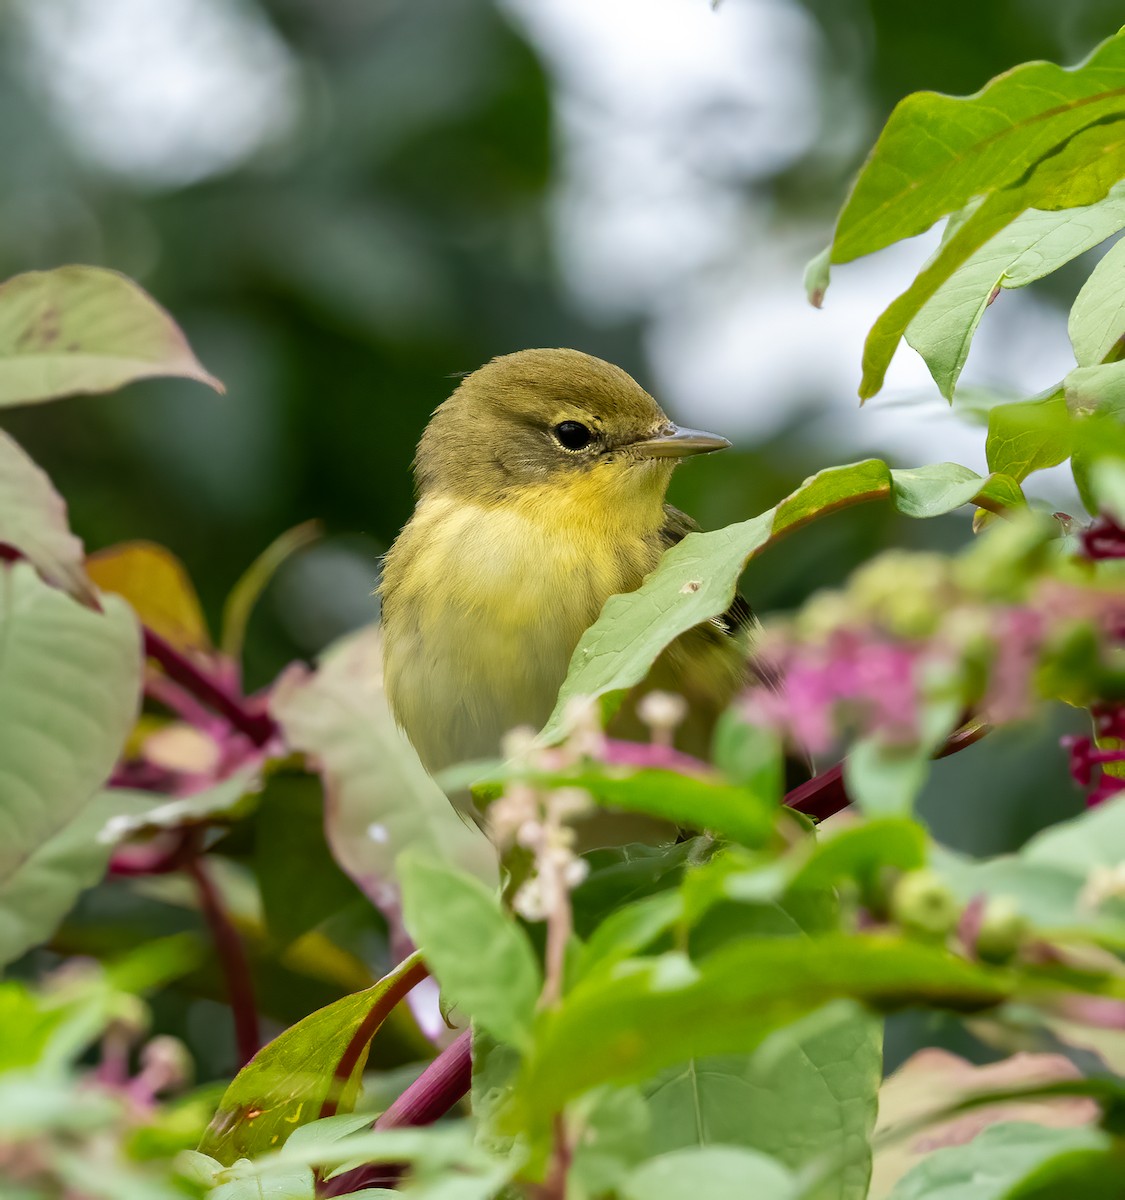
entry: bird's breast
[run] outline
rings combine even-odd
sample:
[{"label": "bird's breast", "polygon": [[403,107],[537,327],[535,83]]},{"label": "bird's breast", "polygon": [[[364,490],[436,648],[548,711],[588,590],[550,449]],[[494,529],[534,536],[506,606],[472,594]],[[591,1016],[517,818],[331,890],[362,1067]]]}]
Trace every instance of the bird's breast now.
[{"label": "bird's breast", "polygon": [[660,558],[659,538],[636,532],[628,537],[608,519],[572,521],[548,497],[528,492],[522,501],[488,508],[445,496],[425,497],[385,561],[382,587],[386,686],[393,709],[429,770],[469,758],[495,755],[503,732],[520,724],[541,725],[550,713],[576,644],[610,595],[636,588]]}]

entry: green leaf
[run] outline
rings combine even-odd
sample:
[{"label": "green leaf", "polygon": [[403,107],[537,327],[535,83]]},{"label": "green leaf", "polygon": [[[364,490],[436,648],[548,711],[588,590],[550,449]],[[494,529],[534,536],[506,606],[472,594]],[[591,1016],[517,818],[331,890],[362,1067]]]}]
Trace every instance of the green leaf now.
[{"label": "green leaf", "polygon": [[1008,1122],[990,1126],[969,1143],[936,1150],[906,1174],[891,1191],[890,1200],[998,1200],[1012,1194],[1011,1189],[1028,1173],[1058,1155],[1076,1150],[1105,1148],[1109,1141],[1100,1130],[1084,1128],[1058,1129],[1028,1123]]},{"label": "green leaf", "polygon": [[[0,719],[0,763],[4,763],[4,793],[0,843],[0,888],[20,885],[17,875],[28,859],[76,820],[109,775],[131,729],[139,707],[142,662],[140,636],[135,617],[125,603],[108,598],[102,612],[93,612],[43,582],[29,564],[16,562],[0,568]],[[67,841],[57,848],[65,861]]]},{"label": "green leaf", "polygon": [[600,1197],[618,1194],[623,1181],[632,1169],[646,1158],[649,1148],[650,1113],[644,1099],[636,1088],[602,1088],[596,1090],[571,1107],[567,1114],[567,1125],[574,1151],[567,1177],[567,1196]]},{"label": "green leaf", "polygon": [[262,593],[282,565],[291,557],[323,536],[323,529],[319,521],[307,521],[282,533],[258,556],[237,582],[224,603],[221,627],[220,649],[226,657],[235,662],[241,661],[246,629],[251,615]]},{"label": "green leaf", "polygon": [[1104,200],[1086,207],[1059,212],[1027,210],[973,254],[928,300],[906,328],[905,339],[924,359],[942,395],[951,400],[979,321],[999,290],[1022,287],[1049,274],[1125,227],[1125,189],[1116,186]]},{"label": "green leaf", "polygon": [[[702,829],[743,844],[759,847],[771,836],[778,809],[778,787],[765,763],[759,777],[769,791],[765,793],[727,782],[712,773],[694,774],[662,768],[635,768],[591,761],[577,768],[556,772],[530,772],[519,763],[500,764],[477,779],[490,784],[512,779],[525,779],[539,786],[584,789],[601,805],[630,812],[642,813],[689,828]],[[775,774],[780,775],[780,752]]]},{"label": "green leaf", "polygon": [[986,447],[986,456],[990,470],[1002,473],[1020,482],[1033,472],[1054,466],[1066,460],[1071,452],[1071,417],[1064,396],[1056,394],[1046,398],[997,406],[990,411]]},{"label": "green leaf", "polygon": [[910,322],[937,291],[972,255],[1028,208],[1059,210],[1098,202],[1125,173],[1125,110],[1081,130],[1043,156],[1030,171],[1011,186],[992,192],[968,217],[909,286],[879,317],[868,334],[863,353],[863,376],[858,393],[866,400],[881,390],[886,370]]},{"label": "green leaf", "polygon": [[151,797],[137,793],[111,791],[92,797],[54,833],[29,851],[24,859],[0,881],[0,966],[13,961],[27,950],[48,940],[83,890],[100,882],[114,847],[98,837],[108,822],[135,817],[151,806]]},{"label": "green leaf", "polygon": [[723,613],[733,600],[740,574],[751,559],[782,536],[815,519],[845,507],[890,496],[906,515],[938,516],[966,502],[999,503],[998,497],[1014,498],[1010,482],[977,479],[977,491],[966,497],[972,483],[965,469],[954,464],[892,472],[878,459],[827,469],[811,477],[774,508],[744,522],[715,531],[690,534],[664,555],[660,565],[636,591],[611,597],[576,648],[555,709],[540,736],[545,741],[556,740],[566,732],[566,708],[575,697],[598,697],[628,689],[643,679],[655,658],[680,634]]},{"label": "green leaf", "polygon": [[656,1156],[635,1169],[623,1183],[621,1193],[624,1200],[679,1200],[694,1195],[716,1200],[794,1200],[800,1195],[795,1179],[775,1160],[761,1153],[730,1146],[711,1146],[684,1149]]},{"label": "green leaf", "polygon": [[[318,925],[353,901],[367,905],[353,881],[344,874],[329,850],[325,837],[323,804],[320,781],[312,777],[285,772],[268,776],[254,820],[254,869],[260,889],[266,924],[270,935],[286,945]],[[302,886],[294,888],[294,881],[300,879]]]},{"label": "green leaf", "polygon": [[1046,62],[1027,63],[996,77],[977,93],[961,99],[924,91],[909,95],[896,106],[855,182],[837,223],[829,260],[834,263],[850,261],[930,228],[939,218],[962,208],[976,197],[1017,184],[1027,170],[1090,124],[1125,110],[1125,38],[1120,33],[1100,45],[1083,64],[1068,70]]},{"label": "green leaf", "polygon": [[960,900],[966,903],[978,896],[1001,898],[1013,905],[1041,937],[1070,939],[1077,935],[1116,950],[1125,949],[1125,901],[1110,899],[1095,908],[1083,903],[1083,891],[1087,882],[1087,870],[1026,856],[1005,856],[977,862],[936,847],[931,853],[932,864]]},{"label": "green leaf", "polygon": [[381,642],[377,626],[370,626],[335,643],[321,659],[314,673],[299,665],[284,672],[271,693],[270,708],[291,747],[312,755],[325,779],[325,828],[329,846],[338,863],[394,924],[398,921],[399,899],[394,865],[396,856],[409,846],[429,848],[436,857],[465,869],[491,886],[497,880],[496,852],[478,828],[464,821],[427,773],[393,720],[382,685]]},{"label": "green leaf", "polygon": [[574,987],[557,1010],[540,1014],[535,1045],[522,1074],[519,1096],[533,1126],[548,1120],[568,1099],[600,1083],[640,1081],[664,1068],[699,1056],[751,1052],[774,1030],[804,1016],[833,999],[848,996],[883,1007],[918,1002],[970,1011],[991,1006],[1008,997],[1013,984],[1005,973],[983,969],[936,948],[885,935],[827,935],[809,938],[752,939],[731,944],[695,964],[677,952],[633,961],[608,977],[592,976]]},{"label": "green leaf", "polygon": [[784,759],[780,740],[773,730],[748,722],[734,709],[727,709],[717,721],[713,737],[712,760],[727,779],[744,786],[754,793],[768,799],[780,801],[784,787]]},{"label": "green leaf", "polygon": [[1068,318],[1068,331],[1079,367],[1091,367],[1103,362],[1125,334],[1125,243],[1119,240],[1101,259],[1078,294]]},{"label": "green leaf", "polygon": [[669,889],[640,899],[611,911],[592,933],[581,956],[579,968],[580,977],[595,969],[606,970],[618,962],[640,953],[684,917],[684,900],[678,889]]},{"label": "green leaf", "polygon": [[1125,527],[1125,462],[1115,459],[1103,459],[1093,464],[1090,471],[1090,484],[1093,502],[1092,511],[1106,513],[1113,517],[1119,525]]},{"label": "green leaf", "polygon": [[370,989],[344,997],[297,1022],[260,1050],[231,1082],[198,1149],[225,1164],[270,1150],[284,1143],[297,1127],[334,1111],[351,1109],[371,1039],[392,1009],[426,973],[417,955],[412,955]]},{"label": "green leaf", "polygon": [[984,478],[967,468],[955,463],[940,463],[909,469],[891,470],[894,503],[897,510],[908,517],[926,519],[948,513],[961,506],[970,503],[996,511],[1026,507],[1026,500],[1017,482],[1008,475],[996,473]]},{"label": "green leaf", "polygon": [[688,1145],[732,1145],[763,1152],[793,1170],[810,1166],[827,1157],[839,1165],[809,1196],[809,1200],[865,1200],[870,1170],[868,1139],[875,1122],[876,1100],[882,1075],[882,1023],[843,1001],[773,1034],[756,1052],[746,1055],[697,1059],[660,1075],[647,1089],[653,1113],[652,1147],[669,1150]]},{"label": "green leaf", "polygon": [[1120,1152],[1112,1145],[1096,1147],[1078,1148],[1062,1152],[1036,1167],[1005,1194],[1005,1200],[1073,1200],[1074,1196],[1086,1200],[1120,1200],[1122,1193]]},{"label": "green leaf", "polygon": [[1021,850],[1020,857],[1026,861],[1064,867],[1084,876],[1097,865],[1111,867],[1125,861],[1125,804],[1107,803],[1085,811],[1069,820],[1054,824],[1032,838]]},{"label": "green leaf", "polygon": [[48,271],[33,271],[13,277],[0,286],[0,406],[39,402],[73,394],[111,391],[133,381],[154,376],[177,376],[198,380],[221,392],[224,386],[201,366],[178,327],[167,313],[135,283],[113,271],[89,266],[67,266]]},{"label": "green leaf", "polygon": [[796,870],[788,884],[791,889],[832,888],[845,879],[854,879],[862,885],[874,883],[881,868],[890,867],[904,871],[922,867],[926,862],[927,840],[924,828],[915,821],[901,818],[868,819],[829,833],[819,831],[810,855]]},{"label": "green leaf", "polygon": [[957,668],[930,666],[922,683],[923,695],[916,718],[918,726],[914,742],[908,745],[888,744],[875,735],[862,738],[851,747],[844,763],[844,782],[848,793],[867,816],[880,817],[908,815],[931,770],[933,756],[960,722],[965,706],[965,688]]},{"label": "green leaf", "polygon": [[33,564],[47,582],[54,584],[87,604],[92,604],[95,594],[83,568],[84,551],[82,543],[69,529],[66,504],[54,489],[46,473],[41,470],[13,439],[0,430],[0,543],[15,548]]},{"label": "green leaf", "polygon": [[1062,385],[1068,409],[1073,416],[1087,417],[1097,412],[1125,414],[1125,361],[1075,368],[1064,377]]},{"label": "green leaf", "polygon": [[540,971],[527,936],[511,916],[502,911],[497,895],[476,879],[425,856],[424,852],[408,851],[398,859],[406,927],[442,987],[443,994],[495,1038],[524,1050],[528,1046],[535,1009],[542,986]]}]

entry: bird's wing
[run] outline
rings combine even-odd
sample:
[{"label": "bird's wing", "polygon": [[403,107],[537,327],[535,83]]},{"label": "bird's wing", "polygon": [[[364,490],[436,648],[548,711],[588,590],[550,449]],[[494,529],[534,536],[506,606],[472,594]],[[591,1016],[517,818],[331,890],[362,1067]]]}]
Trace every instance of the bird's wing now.
[{"label": "bird's wing", "polygon": [[[726,633],[732,636],[736,636],[746,633],[756,622],[748,602],[737,592],[733,601],[726,611],[715,619],[715,623],[721,626]],[[700,528],[693,518],[667,503],[664,507],[665,519],[661,534],[666,550],[677,544],[690,532],[698,532]]]}]

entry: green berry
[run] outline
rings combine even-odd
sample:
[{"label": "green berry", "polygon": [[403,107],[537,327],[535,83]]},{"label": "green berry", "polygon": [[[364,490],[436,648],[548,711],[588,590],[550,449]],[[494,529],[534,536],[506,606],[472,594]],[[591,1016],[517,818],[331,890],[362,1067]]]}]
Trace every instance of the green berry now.
[{"label": "green berry", "polygon": [[940,876],[927,868],[906,873],[897,882],[893,891],[891,905],[892,914],[899,924],[909,931],[928,938],[941,939],[948,935],[956,926],[960,916],[961,906]]}]

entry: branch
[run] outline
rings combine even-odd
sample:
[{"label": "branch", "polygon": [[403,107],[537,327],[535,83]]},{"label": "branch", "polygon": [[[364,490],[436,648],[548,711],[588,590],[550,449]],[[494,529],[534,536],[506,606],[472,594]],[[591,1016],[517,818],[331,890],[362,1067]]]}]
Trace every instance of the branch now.
[{"label": "branch", "polygon": [[262,747],[274,737],[277,731],[276,724],[266,712],[251,712],[240,697],[233,695],[163,638],[146,626],[144,630],[144,652],[160,665],[168,677],[180,685],[193,696],[227,720],[229,724],[247,736],[255,746]]},{"label": "branch", "polygon": [[[819,821],[840,812],[852,802],[846,791],[843,780],[843,763],[841,762],[788,792],[781,803]],[[966,724],[949,736],[945,743],[932,757],[936,760],[957,753],[978,741],[991,731],[991,726],[982,721],[973,721]]]},{"label": "branch", "polygon": [[378,1029],[397,1005],[415,986],[429,975],[429,970],[420,959],[391,984],[372,1006],[352,1036],[337,1064],[334,1073],[333,1085],[319,1112],[319,1118],[335,1116],[339,1096],[355,1071],[363,1053]]},{"label": "branch", "polygon": [[[465,1096],[471,1086],[471,1030],[466,1030],[429,1064],[419,1077],[399,1096],[374,1124],[376,1130],[423,1126],[437,1121]],[[318,1197],[344,1196],[363,1188],[376,1187],[393,1187],[401,1174],[401,1167],[383,1163],[359,1167],[328,1180],[318,1186]]]},{"label": "branch", "polygon": [[197,856],[186,863],[185,870],[196,885],[202,913],[211,933],[226,982],[229,1003],[233,1014],[240,1067],[245,1066],[261,1047],[258,1020],[247,956],[238,933],[225,909],[219,892],[209,874],[205,863]]}]

